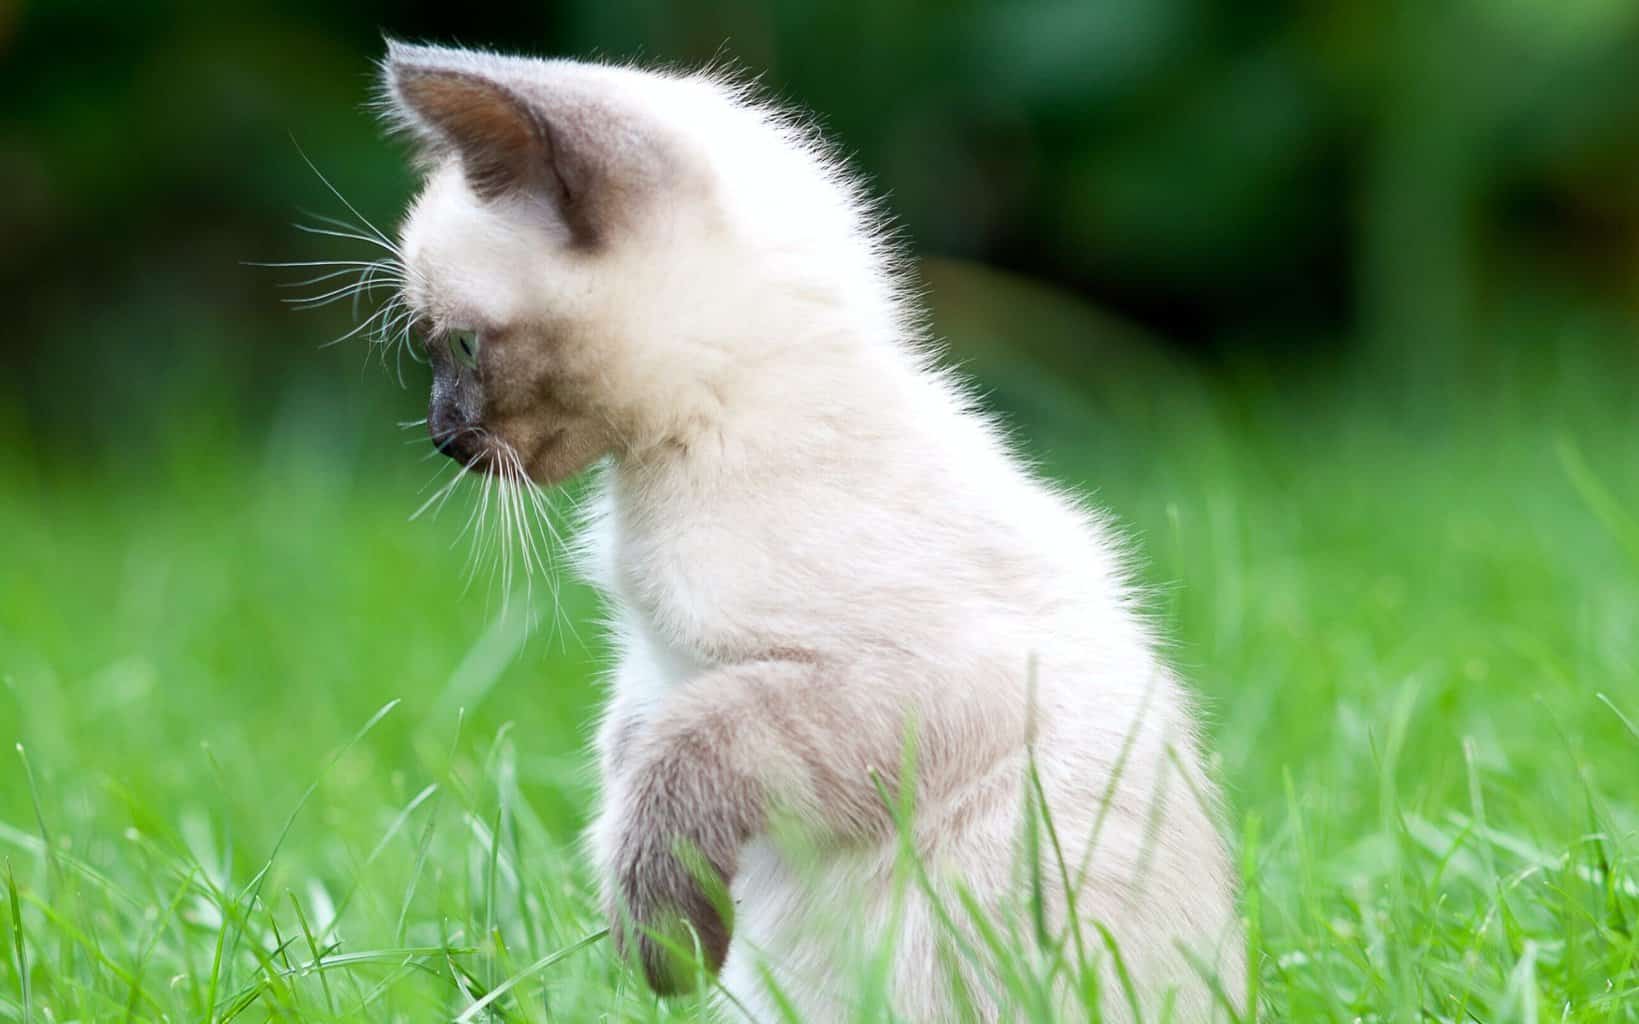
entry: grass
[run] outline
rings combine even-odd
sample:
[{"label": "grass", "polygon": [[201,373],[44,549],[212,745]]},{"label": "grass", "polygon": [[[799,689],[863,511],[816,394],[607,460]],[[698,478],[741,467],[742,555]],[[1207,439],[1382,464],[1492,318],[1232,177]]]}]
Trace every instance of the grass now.
[{"label": "grass", "polygon": [[[0,452],[0,621],[0,850],[7,906],[0,918],[0,1021],[153,1020],[703,1019],[704,998],[657,1004],[613,958],[575,843],[594,793],[583,756],[600,660],[591,595],[567,586],[562,605],[579,636],[501,616],[482,579],[463,597],[464,549],[448,547],[461,519],[405,521],[429,468],[367,407],[312,421],[298,414],[227,432],[201,420],[157,447],[69,465],[21,445]],[[1182,668],[1204,696],[1244,873],[1244,903],[1264,1018],[1298,1020],[1639,1020],[1639,518],[1639,421],[1631,366],[1505,338],[1464,381],[1406,388],[1359,371],[1265,369],[1200,377],[1158,361],[1077,384],[997,358],[963,310],[946,307],[946,325],[1054,475],[1087,486],[1130,527]],[[1009,985],[1027,1006],[1032,965],[1021,960]]]}]

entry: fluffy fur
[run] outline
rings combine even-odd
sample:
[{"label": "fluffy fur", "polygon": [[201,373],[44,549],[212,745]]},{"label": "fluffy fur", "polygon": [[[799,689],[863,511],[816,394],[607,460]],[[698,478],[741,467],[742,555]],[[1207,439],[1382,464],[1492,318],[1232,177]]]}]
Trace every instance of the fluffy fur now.
[{"label": "fluffy fur", "polygon": [[[862,961],[885,949],[891,1003],[910,1020],[949,1019],[958,983],[984,1016],[1002,1012],[976,940],[958,886],[1002,929],[1021,922],[1031,876],[1023,861],[1031,762],[1066,864],[1044,854],[1048,931],[1100,960],[1108,1016],[1131,1016],[1097,924],[1116,940],[1147,1017],[1172,999],[1176,1020],[1208,1020],[1214,1001],[1204,968],[1238,1004],[1244,971],[1231,876],[1188,703],[1138,610],[1115,542],[1096,515],[1036,477],[923,348],[881,231],[858,189],[803,126],[757,103],[722,77],[393,45],[383,68],[389,111],[421,143],[428,179],[401,232],[405,300],[431,340],[436,386],[429,420],[438,445],[475,469],[514,459],[539,483],[557,482],[601,460],[601,493],[583,538],[584,567],[611,603],[618,656],[598,743],[604,801],[588,840],[620,944],[662,993],[691,982],[666,942],[697,943],[705,965],[758,1017],[773,1018],[763,971],[813,1020],[847,1017]],[[913,808],[906,834],[955,921],[947,927],[921,889],[904,885],[902,844],[891,804]],[[483,340],[474,368],[463,368],[439,337],[472,330]]]}]

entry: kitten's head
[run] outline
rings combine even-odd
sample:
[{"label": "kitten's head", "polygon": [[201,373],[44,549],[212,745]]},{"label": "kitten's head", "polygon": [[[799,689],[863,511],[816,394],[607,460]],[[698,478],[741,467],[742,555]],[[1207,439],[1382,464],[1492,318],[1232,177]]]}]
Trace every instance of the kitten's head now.
[{"label": "kitten's head", "polygon": [[804,330],[824,331],[831,318],[874,312],[891,315],[892,291],[854,195],[803,134],[716,77],[391,44],[383,69],[390,116],[419,143],[426,181],[401,230],[404,296],[426,338],[434,375],[428,425],[436,445],[461,463],[492,471],[505,451],[537,482],[560,481],[599,457],[689,441],[745,389],[744,371]]}]

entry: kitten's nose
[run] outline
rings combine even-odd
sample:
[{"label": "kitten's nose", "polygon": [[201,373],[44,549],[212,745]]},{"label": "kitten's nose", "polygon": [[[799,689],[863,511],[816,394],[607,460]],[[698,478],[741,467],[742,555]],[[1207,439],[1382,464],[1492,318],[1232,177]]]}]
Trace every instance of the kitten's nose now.
[{"label": "kitten's nose", "polygon": [[442,357],[434,355],[434,372],[428,410],[428,429],[436,450],[461,462],[472,458],[481,447],[482,402],[475,377],[462,371],[446,351]]},{"label": "kitten's nose", "polygon": [[429,435],[437,451],[449,457],[456,458],[460,457],[461,441],[469,428],[451,408],[435,404],[429,411],[428,422]]}]

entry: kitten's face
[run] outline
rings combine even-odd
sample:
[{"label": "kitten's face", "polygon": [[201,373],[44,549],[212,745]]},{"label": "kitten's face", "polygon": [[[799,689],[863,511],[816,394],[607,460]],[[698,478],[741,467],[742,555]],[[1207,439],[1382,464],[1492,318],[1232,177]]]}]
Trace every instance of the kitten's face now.
[{"label": "kitten's face", "polygon": [[392,44],[383,70],[390,111],[422,144],[428,179],[401,232],[405,302],[416,315],[432,356],[434,379],[428,422],[436,445],[474,470],[520,470],[542,484],[563,480],[602,455],[685,449],[712,433],[723,414],[748,400],[779,405],[781,380],[759,369],[772,347],[825,337],[838,321],[857,325],[861,302],[893,310],[869,234],[846,187],[799,130],[709,75],[683,76],[625,68]]},{"label": "kitten's face", "polygon": [[567,297],[569,282],[592,278],[597,254],[578,250],[547,223],[513,225],[508,216],[530,213],[519,200],[492,210],[472,192],[459,165],[450,160],[433,172],[403,232],[400,247],[406,266],[406,301],[415,312],[427,347],[433,377],[427,423],[435,447],[471,470],[504,472],[503,460],[517,459],[516,467],[538,482],[553,483],[572,475],[612,447],[611,431],[578,375],[587,371],[574,365],[577,354],[594,343],[577,321],[584,315],[565,299],[556,307],[523,299],[540,291],[535,282],[552,281],[551,293]]},{"label": "kitten's face", "polygon": [[475,471],[519,470],[539,483],[556,483],[631,440],[616,380],[628,378],[653,325],[633,289],[647,289],[651,300],[678,284],[676,272],[654,254],[685,245],[707,228],[706,170],[656,116],[670,101],[661,86],[681,84],[620,69],[394,45],[385,64],[385,83],[394,112],[423,145],[429,175],[400,235],[406,302],[428,347],[433,372],[428,427],[437,448]]}]

